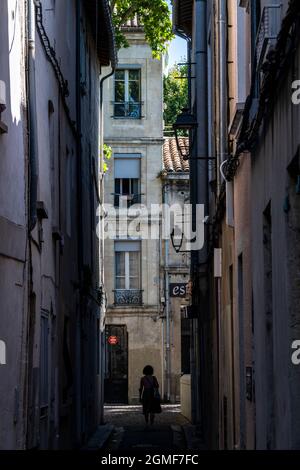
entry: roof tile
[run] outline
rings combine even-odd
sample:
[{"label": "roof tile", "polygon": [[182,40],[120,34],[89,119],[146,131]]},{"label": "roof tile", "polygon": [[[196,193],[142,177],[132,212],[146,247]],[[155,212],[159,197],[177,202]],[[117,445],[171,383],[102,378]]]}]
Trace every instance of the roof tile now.
[{"label": "roof tile", "polygon": [[[163,150],[163,167],[165,171],[170,172],[189,172],[189,161],[183,159],[177,148],[176,138],[172,137],[173,138],[166,138],[164,143]],[[188,137],[179,137],[179,144],[182,149],[183,153],[188,153],[188,147],[189,141]]]}]

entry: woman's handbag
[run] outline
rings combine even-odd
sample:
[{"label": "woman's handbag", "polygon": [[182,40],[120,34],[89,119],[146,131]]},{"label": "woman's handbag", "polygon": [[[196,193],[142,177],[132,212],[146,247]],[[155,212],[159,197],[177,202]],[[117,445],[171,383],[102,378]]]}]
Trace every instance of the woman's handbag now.
[{"label": "woman's handbag", "polygon": [[158,389],[155,388],[154,391],[154,412],[156,413],[160,413],[162,412],[161,403],[161,397]]}]

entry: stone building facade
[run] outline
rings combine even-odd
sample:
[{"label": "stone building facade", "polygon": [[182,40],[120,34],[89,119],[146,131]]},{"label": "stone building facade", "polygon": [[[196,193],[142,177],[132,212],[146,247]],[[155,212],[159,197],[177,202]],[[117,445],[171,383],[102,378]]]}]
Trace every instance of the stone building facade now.
[{"label": "stone building facade", "polygon": [[[112,157],[108,164],[109,168],[105,178],[105,202],[115,207],[125,231],[121,236],[115,236],[105,239],[105,280],[107,295],[106,329],[107,335],[106,348],[107,352],[106,369],[106,401],[139,403],[139,383],[143,368],[148,363],[153,365],[158,381],[162,386],[164,365],[163,360],[162,316],[160,301],[160,247],[159,238],[142,238],[137,232],[131,237],[126,234],[128,225],[121,210],[124,205],[129,208],[134,204],[143,204],[150,212],[151,204],[161,204],[161,183],[159,176],[162,166],[163,127],[162,114],[163,96],[162,61],[153,58],[150,47],[146,43],[142,29],[135,18],[124,29],[130,47],[119,51],[118,58],[118,66],[114,75],[105,85],[105,105],[104,140],[112,149]],[[141,227],[148,229],[148,218],[141,216]],[[109,339],[116,336],[118,344],[108,344]],[[153,221],[153,225],[159,230],[159,218]]]},{"label": "stone building facade", "polygon": [[[112,147],[112,157],[108,164],[109,169],[105,177],[105,202],[114,208],[125,231],[105,239],[105,281],[108,298],[106,321],[106,402],[139,403],[139,382],[144,365],[153,364],[164,400],[175,402],[180,399],[181,351],[181,326],[180,299],[169,299],[169,283],[184,281],[187,276],[187,258],[183,263],[181,255],[176,255],[170,241],[164,242],[162,238],[162,211],[153,213],[151,224],[142,209],[139,219],[141,230],[134,234],[126,233],[127,228],[134,220],[130,213],[135,205],[150,211],[154,204],[161,205],[166,198],[170,203],[176,201],[178,187],[181,204],[187,196],[188,184],[187,168],[182,166],[174,140],[164,142],[162,114],[163,104],[163,62],[153,58],[150,48],[145,41],[142,29],[134,19],[124,29],[130,47],[119,51],[119,62],[114,76],[108,81],[105,91],[105,143]],[[151,238],[151,232],[144,237],[139,234],[149,229],[157,234]],[[124,207],[129,209],[129,221],[124,220]],[[109,208],[107,222],[112,222]],[[170,264],[166,266],[166,256]]]}]

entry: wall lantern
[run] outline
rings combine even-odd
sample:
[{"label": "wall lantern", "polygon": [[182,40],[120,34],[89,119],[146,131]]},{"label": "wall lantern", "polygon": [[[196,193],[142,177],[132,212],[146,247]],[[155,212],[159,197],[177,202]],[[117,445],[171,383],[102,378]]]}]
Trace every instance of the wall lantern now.
[{"label": "wall lantern", "polygon": [[184,236],[183,232],[180,238],[176,237],[175,236],[175,232],[174,228],[172,232],[170,235],[172,245],[176,253],[189,253],[192,251],[190,250],[183,250],[181,249],[183,245]]},{"label": "wall lantern", "polygon": [[181,250],[183,242],[183,233],[180,239],[176,238],[175,237],[175,233],[174,228],[173,230],[170,236],[171,236],[171,240],[173,248],[174,248],[176,253],[182,252],[181,251]]},{"label": "wall lantern", "polygon": [[188,160],[191,154],[194,142],[194,138],[188,149],[184,145],[184,151],[180,141],[180,131],[190,132],[196,129],[198,126],[195,116],[191,114],[189,108],[183,108],[181,114],[178,115],[176,121],[173,125],[176,141],[177,147],[180,154],[183,160]]}]

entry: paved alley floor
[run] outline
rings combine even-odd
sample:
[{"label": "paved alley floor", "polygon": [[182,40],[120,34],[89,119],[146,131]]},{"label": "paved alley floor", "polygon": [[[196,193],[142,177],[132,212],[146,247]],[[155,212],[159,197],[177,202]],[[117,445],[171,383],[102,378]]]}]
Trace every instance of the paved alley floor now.
[{"label": "paved alley floor", "polygon": [[155,424],[152,426],[146,426],[142,412],[141,406],[125,406],[105,406],[104,413],[105,422],[114,425],[115,429],[107,444],[106,449],[112,451],[116,450],[141,451],[154,451],[161,452],[186,449],[186,443],[185,434],[182,426],[188,425],[189,421],[180,414],[180,405],[162,405],[162,413],[155,416]]},{"label": "paved alley floor", "polygon": [[[142,406],[140,405],[133,406],[133,405],[114,405],[110,406],[104,406],[104,421],[108,423],[113,424],[116,426],[142,425],[145,423],[143,414],[142,413]],[[190,423],[180,412],[180,405],[162,405],[163,413],[155,415],[155,423],[159,425],[182,425]]]}]

